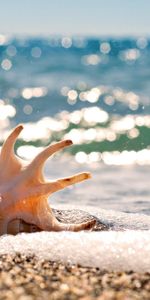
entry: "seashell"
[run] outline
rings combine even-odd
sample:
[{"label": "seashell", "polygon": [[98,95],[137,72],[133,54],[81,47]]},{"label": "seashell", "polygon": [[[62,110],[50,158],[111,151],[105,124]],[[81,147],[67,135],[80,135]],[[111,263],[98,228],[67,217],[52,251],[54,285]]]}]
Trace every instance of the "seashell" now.
[{"label": "seashell", "polygon": [[24,164],[26,163],[14,154],[14,145],[19,134],[22,130],[24,126],[19,125],[11,133],[3,144],[0,155],[0,235],[7,234],[16,234],[21,232],[48,231],[61,231],[65,230],[70,231],[79,231],[94,228],[96,221],[92,220],[83,223],[75,224],[66,224],[58,221],[48,203],[48,197],[52,194],[66,187],[90,178],[90,173],[83,173],[77,174],[71,177],[55,180],[57,181],[46,182],[44,178],[42,170],[45,162],[48,158],[56,152],[64,148],[72,145],[72,140],[64,140],[49,146],[36,156],[30,164]]}]

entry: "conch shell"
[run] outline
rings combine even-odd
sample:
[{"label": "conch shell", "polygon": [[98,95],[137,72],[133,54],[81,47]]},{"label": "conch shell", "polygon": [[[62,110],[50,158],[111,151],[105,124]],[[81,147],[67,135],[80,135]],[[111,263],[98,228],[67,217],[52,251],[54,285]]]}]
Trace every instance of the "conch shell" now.
[{"label": "conch shell", "polygon": [[24,126],[19,125],[12,132],[4,143],[0,155],[0,235],[7,234],[16,234],[20,232],[47,231],[61,231],[65,230],[70,231],[79,231],[93,228],[96,221],[94,220],[79,224],[65,224],[58,221],[48,203],[48,196],[55,192],[65,188],[66,187],[90,178],[90,173],[85,173],[77,174],[71,177],[60,179],[50,182],[46,182],[42,172],[43,166],[48,157],[52,155],[57,151],[69,146],[72,144],[72,140],[65,140],[49,146],[34,158],[32,162],[26,165],[24,161],[17,157],[14,153],[14,145],[19,134],[22,130]]}]

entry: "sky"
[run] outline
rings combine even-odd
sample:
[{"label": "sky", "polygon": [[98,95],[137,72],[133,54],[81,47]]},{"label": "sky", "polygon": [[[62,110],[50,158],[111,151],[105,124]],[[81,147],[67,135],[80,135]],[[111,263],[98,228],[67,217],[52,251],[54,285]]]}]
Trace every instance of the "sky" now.
[{"label": "sky", "polygon": [[135,35],[142,36],[150,36],[150,0],[0,0],[0,34],[39,35],[57,34],[60,35],[76,35],[101,36],[105,35],[112,36],[131,36]]}]

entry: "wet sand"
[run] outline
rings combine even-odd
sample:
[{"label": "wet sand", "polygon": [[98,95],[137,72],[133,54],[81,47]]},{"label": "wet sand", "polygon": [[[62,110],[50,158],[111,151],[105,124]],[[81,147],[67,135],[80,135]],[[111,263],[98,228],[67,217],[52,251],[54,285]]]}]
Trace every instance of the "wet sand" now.
[{"label": "wet sand", "polygon": [[9,255],[4,255],[0,257],[0,299],[30,300],[34,299],[38,300],[57,299],[61,300],[66,299],[77,299],[88,300],[93,299],[108,300],[123,299],[121,300],[143,299],[150,300],[150,273],[120,272],[103,272],[99,269],[95,268],[87,268],[75,265],[65,265],[60,262],[44,261],[39,261],[36,257],[17,254],[15,256]]}]

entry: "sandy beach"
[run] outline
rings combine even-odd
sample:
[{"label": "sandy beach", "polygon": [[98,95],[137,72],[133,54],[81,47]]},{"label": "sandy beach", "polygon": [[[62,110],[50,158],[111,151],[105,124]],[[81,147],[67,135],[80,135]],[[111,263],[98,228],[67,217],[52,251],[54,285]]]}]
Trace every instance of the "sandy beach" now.
[{"label": "sandy beach", "polygon": [[124,300],[133,299],[146,300],[150,299],[150,273],[120,272],[104,272],[97,268],[86,268],[75,265],[65,265],[60,262],[45,261],[39,261],[36,257],[17,254],[15,256],[9,255],[4,255],[0,257],[0,299],[30,300],[34,299],[38,300],[43,299],[77,299],[88,300],[92,299],[107,300],[111,300],[120,299]]},{"label": "sandy beach", "polygon": [[0,300],[150,300],[150,137],[150,1],[88,0],[84,1],[54,0],[1,1],[0,12]]}]

